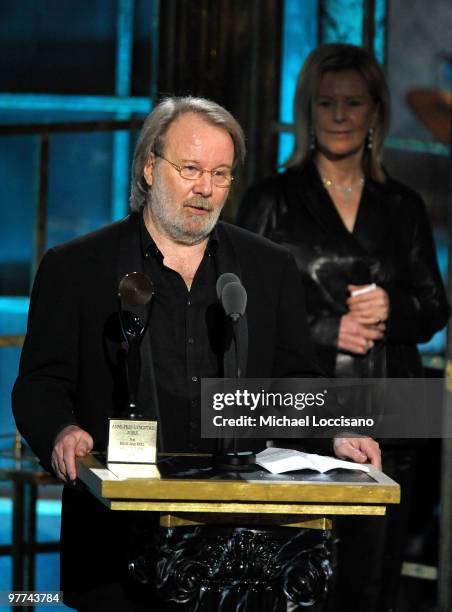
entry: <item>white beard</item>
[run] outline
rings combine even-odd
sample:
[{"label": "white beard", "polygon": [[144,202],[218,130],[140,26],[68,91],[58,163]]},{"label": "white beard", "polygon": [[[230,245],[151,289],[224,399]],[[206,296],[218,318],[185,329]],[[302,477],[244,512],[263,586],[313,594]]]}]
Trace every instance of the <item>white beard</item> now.
[{"label": "white beard", "polygon": [[[222,209],[222,206],[215,209],[211,201],[201,196],[196,196],[184,202],[177,208],[173,203],[168,190],[158,171],[154,173],[154,181],[148,195],[148,201],[149,211],[159,231],[176,242],[187,245],[198,244],[207,238],[216,224]],[[208,211],[208,214],[203,216],[190,214],[186,207],[187,205],[201,208]]]}]

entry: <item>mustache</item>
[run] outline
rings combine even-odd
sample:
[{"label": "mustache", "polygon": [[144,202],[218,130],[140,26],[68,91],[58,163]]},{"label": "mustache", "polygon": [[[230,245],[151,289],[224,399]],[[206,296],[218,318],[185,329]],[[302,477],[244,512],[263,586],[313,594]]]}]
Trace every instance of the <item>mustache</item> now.
[{"label": "mustache", "polygon": [[209,212],[213,210],[213,205],[210,201],[200,197],[196,197],[186,201],[183,203],[183,207],[191,207],[204,210]]}]

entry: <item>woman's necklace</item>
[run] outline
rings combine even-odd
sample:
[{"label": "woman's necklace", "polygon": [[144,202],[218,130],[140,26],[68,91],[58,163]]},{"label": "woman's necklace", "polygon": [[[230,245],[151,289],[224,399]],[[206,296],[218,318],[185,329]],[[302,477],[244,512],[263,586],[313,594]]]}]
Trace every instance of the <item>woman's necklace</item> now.
[{"label": "woman's necklace", "polygon": [[322,176],[321,179],[324,186],[328,189],[332,188],[336,191],[342,194],[346,203],[350,201],[352,194],[362,188],[364,181],[364,177],[360,178],[357,183],[347,186],[340,185],[327,178]]}]

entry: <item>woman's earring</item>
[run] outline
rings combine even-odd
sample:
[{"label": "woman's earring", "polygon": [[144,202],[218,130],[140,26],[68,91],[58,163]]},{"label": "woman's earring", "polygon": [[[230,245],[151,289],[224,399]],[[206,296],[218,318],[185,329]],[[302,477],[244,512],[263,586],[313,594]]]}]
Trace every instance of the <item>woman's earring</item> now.
[{"label": "woman's earring", "polygon": [[374,128],[372,127],[370,127],[368,133],[367,147],[370,151],[373,147],[373,142]]},{"label": "woman's earring", "polygon": [[311,151],[315,150],[316,146],[315,137],[315,132],[313,127],[311,127],[310,132],[310,139],[309,150]]}]

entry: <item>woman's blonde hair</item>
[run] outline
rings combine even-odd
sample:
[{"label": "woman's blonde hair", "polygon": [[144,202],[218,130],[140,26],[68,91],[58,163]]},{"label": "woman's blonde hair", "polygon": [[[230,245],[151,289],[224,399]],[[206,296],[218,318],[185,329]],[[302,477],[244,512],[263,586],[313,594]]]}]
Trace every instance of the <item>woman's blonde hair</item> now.
[{"label": "woman's blonde hair", "polygon": [[311,52],[304,64],[298,78],[294,102],[295,134],[295,148],[290,158],[284,165],[288,168],[299,168],[315,154],[315,148],[311,148],[313,125],[313,106],[322,75],[328,71],[355,70],[363,77],[367,84],[369,93],[375,103],[377,111],[377,117],[373,133],[372,148],[365,147],[363,158],[363,170],[365,174],[380,182],[385,182],[385,175],[382,166],[381,158],[384,141],[388,132],[390,117],[390,99],[388,87],[382,70],[374,57],[368,52],[362,48],[346,44],[326,44],[320,46]]}]

